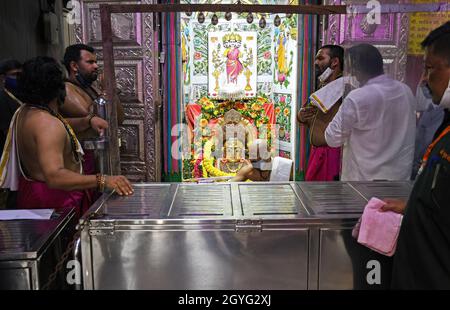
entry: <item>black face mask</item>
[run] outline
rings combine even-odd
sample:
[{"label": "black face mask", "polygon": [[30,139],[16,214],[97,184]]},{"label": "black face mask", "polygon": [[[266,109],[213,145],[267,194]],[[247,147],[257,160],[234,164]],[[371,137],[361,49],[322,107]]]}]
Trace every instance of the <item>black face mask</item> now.
[{"label": "black face mask", "polygon": [[18,84],[17,80],[18,79],[7,76],[6,75],[4,85],[7,90],[13,93],[17,90]]}]

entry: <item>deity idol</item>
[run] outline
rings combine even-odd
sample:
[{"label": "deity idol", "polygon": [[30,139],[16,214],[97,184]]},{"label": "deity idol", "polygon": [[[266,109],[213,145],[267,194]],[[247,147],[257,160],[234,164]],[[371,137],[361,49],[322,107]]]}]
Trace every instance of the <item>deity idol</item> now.
[{"label": "deity idol", "polygon": [[243,55],[239,50],[241,43],[242,39],[240,35],[231,33],[224,36],[223,39],[224,46],[226,49],[224,54],[227,58],[226,64],[227,82],[237,84],[237,79],[239,75],[243,70],[244,68],[239,58]]}]

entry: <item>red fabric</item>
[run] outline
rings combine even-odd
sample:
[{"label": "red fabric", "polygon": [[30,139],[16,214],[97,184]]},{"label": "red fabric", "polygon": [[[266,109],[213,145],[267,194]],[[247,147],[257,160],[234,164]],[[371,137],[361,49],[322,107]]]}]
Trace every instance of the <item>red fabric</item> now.
[{"label": "red fabric", "polygon": [[[92,150],[87,150],[83,151],[85,152],[83,159],[82,166],[83,164],[83,174],[86,175],[93,175],[97,173],[95,156],[95,152]],[[96,190],[92,189],[90,190],[86,190],[90,196],[93,203],[94,202],[101,196],[101,193]]]},{"label": "red fabric", "polygon": [[[198,104],[188,104],[186,108],[186,116],[188,123],[190,129],[193,131],[196,118],[201,114],[201,106]],[[263,106],[265,110],[266,114],[266,115],[269,119],[269,123],[274,125],[276,121],[274,105],[273,103],[265,103]],[[211,125],[217,124],[218,120],[216,119],[211,119],[209,123]]]},{"label": "red fabric", "polygon": [[324,146],[316,147],[312,146],[309,159],[305,177],[305,181],[331,181],[336,180],[336,177],[339,176],[340,168],[341,148],[335,148]]},{"label": "red fabric", "polygon": [[95,154],[93,150],[86,150],[84,151],[83,164],[82,162],[83,168],[83,174],[88,175],[96,174],[95,159]]},{"label": "red fabric", "polygon": [[90,196],[86,191],[67,191],[56,189],[52,189],[47,186],[46,183],[38,181],[28,181],[22,175],[19,180],[19,186],[17,198],[17,209],[58,209],[66,207],[75,207],[78,218],[85,212],[86,212],[92,203]]},{"label": "red fabric", "polygon": [[193,131],[196,118],[201,114],[201,106],[198,104],[188,104],[186,107],[186,116],[188,123],[190,129]]}]

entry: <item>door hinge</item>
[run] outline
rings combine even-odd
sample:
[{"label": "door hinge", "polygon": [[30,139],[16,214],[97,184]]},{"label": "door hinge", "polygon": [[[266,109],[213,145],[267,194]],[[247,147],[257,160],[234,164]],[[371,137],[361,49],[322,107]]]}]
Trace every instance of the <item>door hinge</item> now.
[{"label": "door hinge", "polygon": [[102,221],[102,222],[91,223],[89,230],[89,235],[93,236],[97,236],[114,235],[115,231],[115,225],[113,221],[109,222]]},{"label": "door hinge", "polygon": [[246,233],[251,232],[262,232],[262,221],[260,220],[238,220],[236,223],[235,227],[235,231],[238,232],[242,232]]}]

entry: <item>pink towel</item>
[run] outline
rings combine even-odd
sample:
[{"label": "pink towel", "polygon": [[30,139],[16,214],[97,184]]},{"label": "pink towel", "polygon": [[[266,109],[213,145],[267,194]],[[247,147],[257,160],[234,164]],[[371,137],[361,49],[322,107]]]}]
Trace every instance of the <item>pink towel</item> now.
[{"label": "pink towel", "polygon": [[352,234],[357,240],[361,244],[381,254],[388,256],[392,256],[395,252],[402,219],[403,215],[390,211],[383,212],[378,210],[387,203],[373,197],[369,201],[364,210],[363,214],[353,230]]}]

